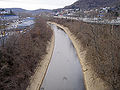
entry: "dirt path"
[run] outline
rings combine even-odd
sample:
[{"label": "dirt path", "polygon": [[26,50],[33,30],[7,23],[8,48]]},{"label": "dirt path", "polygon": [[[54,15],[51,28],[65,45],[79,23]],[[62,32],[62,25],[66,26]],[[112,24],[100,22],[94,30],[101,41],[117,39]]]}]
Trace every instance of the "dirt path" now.
[{"label": "dirt path", "polygon": [[92,67],[88,66],[85,62],[85,58],[86,54],[87,51],[83,50],[83,49],[80,43],[76,38],[70,31],[68,28],[53,22],[49,22],[49,23],[54,24],[63,29],[68,35],[70,39],[71,39],[76,50],[81,63],[83,72],[84,74],[84,78],[85,82],[86,90],[110,90],[112,89],[108,86],[107,86],[105,82],[96,76],[94,72],[91,68]]},{"label": "dirt path", "polygon": [[38,65],[35,71],[35,74],[31,77],[30,84],[27,88],[26,90],[39,90],[40,87],[44,78],[49,64],[51,59],[54,47],[55,36],[53,31],[53,35],[48,45],[47,46],[47,53],[43,58],[43,59]]}]

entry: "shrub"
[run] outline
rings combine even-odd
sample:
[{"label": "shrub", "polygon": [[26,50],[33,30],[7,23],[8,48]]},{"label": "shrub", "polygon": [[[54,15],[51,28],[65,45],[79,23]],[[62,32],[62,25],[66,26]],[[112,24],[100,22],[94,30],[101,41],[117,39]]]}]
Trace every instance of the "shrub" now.
[{"label": "shrub", "polygon": [[120,88],[120,53],[119,55],[120,49],[120,26],[107,25],[95,24],[85,23],[81,21],[70,20],[62,19],[51,19],[51,21],[53,21],[63,25],[69,28],[70,32],[75,35],[77,39],[81,44],[83,48],[83,50],[87,51],[86,58],[85,58],[87,65],[89,65],[94,71],[96,75],[95,79],[96,78],[98,77],[100,78],[106,82],[109,85],[113,87],[113,90],[119,90]]},{"label": "shrub", "polygon": [[29,83],[29,79],[34,73],[35,67],[36,69],[37,63],[38,63],[42,60],[42,56],[46,54],[46,46],[52,35],[52,30],[48,26],[44,20],[39,17],[39,19],[37,16],[36,21],[36,22],[33,29],[31,31],[27,32],[24,34],[19,34],[11,36],[7,41],[6,40],[5,46],[0,48],[0,90],[25,90]]}]

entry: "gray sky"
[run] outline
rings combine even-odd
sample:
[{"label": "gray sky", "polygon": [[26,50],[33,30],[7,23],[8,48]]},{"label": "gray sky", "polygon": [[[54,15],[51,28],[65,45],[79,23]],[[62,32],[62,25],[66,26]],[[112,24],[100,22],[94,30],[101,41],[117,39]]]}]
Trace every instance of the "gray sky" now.
[{"label": "gray sky", "polygon": [[78,0],[0,0],[0,8],[21,8],[31,10],[40,9],[41,8],[46,9],[50,9],[63,8],[63,7],[71,4],[75,2],[76,1]]}]

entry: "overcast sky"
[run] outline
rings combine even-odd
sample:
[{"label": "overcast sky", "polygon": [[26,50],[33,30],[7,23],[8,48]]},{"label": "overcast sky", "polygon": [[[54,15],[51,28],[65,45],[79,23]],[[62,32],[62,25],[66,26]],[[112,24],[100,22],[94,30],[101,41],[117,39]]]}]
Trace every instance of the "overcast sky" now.
[{"label": "overcast sky", "polygon": [[39,8],[48,9],[52,9],[63,8],[63,7],[71,4],[75,2],[76,1],[78,0],[0,0],[0,8],[21,8],[30,10],[41,9]]}]

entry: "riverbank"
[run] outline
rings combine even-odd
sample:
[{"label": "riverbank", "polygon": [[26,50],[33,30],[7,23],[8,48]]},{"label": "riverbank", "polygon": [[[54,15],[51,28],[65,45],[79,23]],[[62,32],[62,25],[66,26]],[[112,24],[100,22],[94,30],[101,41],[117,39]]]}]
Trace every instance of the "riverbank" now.
[{"label": "riverbank", "polygon": [[50,22],[48,23],[54,24],[63,29],[68,35],[72,41],[74,46],[76,49],[78,56],[80,60],[81,66],[82,64],[82,69],[84,74],[84,78],[86,89],[87,90],[112,90],[110,86],[106,84],[106,82],[101,79],[102,78],[97,77],[96,73],[95,73],[93,69],[92,71],[92,68],[87,64],[85,58],[86,60],[86,56],[87,50],[83,49],[81,42],[80,42],[74,34],[72,34],[68,28],[63,26],[63,25],[58,24],[54,22]]},{"label": "riverbank", "polygon": [[[55,45],[50,46],[52,41],[51,40],[55,39],[51,36],[53,36],[53,32],[50,27],[51,26],[48,26],[45,20],[40,17],[36,17],[34,26],[32,29],[26,28],[26,32],[24,33],[17,33],[11,36],[5,41],[4,45],[0,47],[0,90],[26,90],[26,89],[30,83],[31,76],[35,76],[34,75],[37,71],[38,66],[40,67],[41,64],[41,67],[44,61],[43,59],[50,60],[50,55],[48,59],[46,56],[46,58],[43,56],[47,55],[49,50],[48,49],[50,48],[53,49],[51,47]],[[47,69],[47,65],[46,63],[45,69]],[[43,74],[46,72],[44,70]],[[39,78],[43,78],[43,76],[42,77]],[[49,48],[47,47],[49,46]],[[47,63],[49,62],[45,62]],[[35,81],[34,79],[33,81]],[[32,90],[34,90],[33,88]]]},{"label": "riverbank", "polygon": [[47,52],[45,56],[44,54],[42,61],[38,63],[38,65],[35,71],[35,74],[31,77],[30,84],[27,88],[26,90],[39,90],[44,78],[49,64],[51,59],[54,48],[55,36],[53,31],[53,34],[50,41],[49,42],[47,46],[47,48],[46,52]]}]

